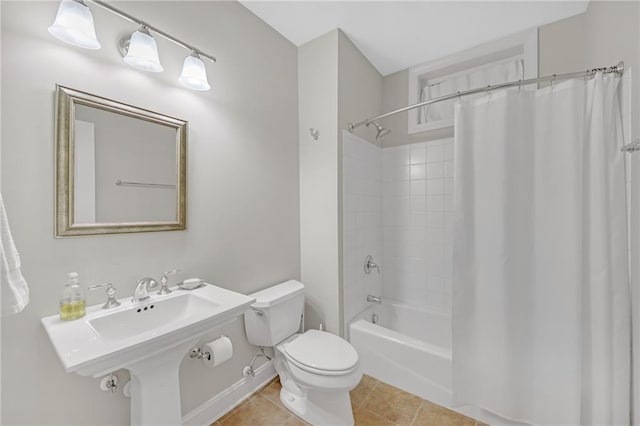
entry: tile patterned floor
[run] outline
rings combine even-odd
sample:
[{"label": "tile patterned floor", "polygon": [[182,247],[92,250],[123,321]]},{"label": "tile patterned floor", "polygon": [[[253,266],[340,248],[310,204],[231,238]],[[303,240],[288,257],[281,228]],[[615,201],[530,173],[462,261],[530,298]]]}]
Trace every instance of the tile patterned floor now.
[{"label": "tile patterned floor", "polygon": [[[351,398],[356,426],[390,426],[394,425],[409,426],[488,426],[473,419],[427,401],[365,375],[360,383],[351,393]],[[271,382],[210,426],[232,426],[236,425],[277,426],[284,425],[288,426],[307,425],[285,408],[279,400],[279,393],[282,386],[277,378]]]}]

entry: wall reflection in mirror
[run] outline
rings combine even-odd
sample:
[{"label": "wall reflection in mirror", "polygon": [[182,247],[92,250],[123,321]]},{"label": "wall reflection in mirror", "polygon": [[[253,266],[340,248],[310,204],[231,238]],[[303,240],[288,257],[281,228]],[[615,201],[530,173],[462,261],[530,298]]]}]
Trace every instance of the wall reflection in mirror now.
[{"label": "wall reflection in mirror", "polygon": [[185,229],[186,194],[186,122],[141,109],[63,87],[58,87],[57,136],[57,236],[136,232]]}]

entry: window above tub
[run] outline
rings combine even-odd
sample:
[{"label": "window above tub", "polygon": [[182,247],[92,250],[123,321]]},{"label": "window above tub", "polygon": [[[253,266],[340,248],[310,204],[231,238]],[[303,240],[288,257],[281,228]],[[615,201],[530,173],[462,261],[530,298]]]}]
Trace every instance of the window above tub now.
[{"label": "window above tub", "polygon": [[[522,79],[534,78],[538,76],[537,45],[537,28],[513,36],[479,46],[448,57],[413,67],[409,69],[409,88],[408,105],[465,90]],[[454,104],[458,101],[454,99],[412,110],[408,113],[408,134],[433,130],[453,126],[453,114]]]}]

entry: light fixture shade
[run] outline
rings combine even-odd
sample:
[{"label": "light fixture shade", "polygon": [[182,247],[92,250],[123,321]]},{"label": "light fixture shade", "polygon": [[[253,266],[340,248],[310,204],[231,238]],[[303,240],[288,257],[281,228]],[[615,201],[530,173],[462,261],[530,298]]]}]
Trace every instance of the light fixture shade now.
[{"label": "light fixture shade", "polygon": [[193,53],[185,58],[181,75],[178,80],[182,86],[195,90],[202,91],[211,90],[208,82],[205,65],[200,57],[195,53]]},{"label": "light fixture shade", "polygon": [[133,67],[146,71],[153,72],[162,72],[163,68],[160,63],[155,39],[149,33],[147,29],[144,27],[132,34],[130,39],[127,53],[124,59],[125,62]]},{"label": "light fixture shade", "polygon": [[48,29],[49,33],[60,40],[78,47],[89,49],[100,49],[101,46],[96,37],[93,19],[90,9],[84,3],[72,0],[62,0],[59,6],[57,14],[54,22]]}]

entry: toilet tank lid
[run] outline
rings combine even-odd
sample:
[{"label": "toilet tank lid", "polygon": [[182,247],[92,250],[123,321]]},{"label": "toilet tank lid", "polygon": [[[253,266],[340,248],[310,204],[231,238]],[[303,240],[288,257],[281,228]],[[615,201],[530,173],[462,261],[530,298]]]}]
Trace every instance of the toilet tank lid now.
[{"label": "toilet tank lid", "polygon": [[257,300],[250,306],[254,308],[268,308],[283,301],[303,293],[304,289],[304,285],[296,280],[290,280],[273,286],[249,295],[249,297],[255,298]]}]

